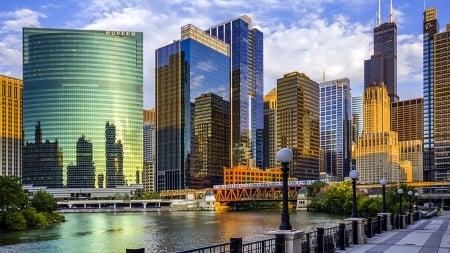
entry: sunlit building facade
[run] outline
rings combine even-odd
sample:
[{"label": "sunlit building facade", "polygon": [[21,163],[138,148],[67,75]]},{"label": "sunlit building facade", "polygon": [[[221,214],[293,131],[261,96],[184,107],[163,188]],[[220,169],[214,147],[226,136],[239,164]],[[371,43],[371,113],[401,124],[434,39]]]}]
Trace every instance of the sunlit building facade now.
[{"label": "sunlit building facade", "polygon": [[415,99],[404,100],[400,101],[391,103],[391,130],[397,132],[398,134],[399,141],[414,140],[423,140],[423,130],[424,126],[423,111],[423,98],[417,98]]},{"label": "sunlit building facade", "polygon": [[285,75],[277,80],[277,149],[284,147],[290,148],[293,153],[293,160],[290,164],[291,176],[302,180],[319,179],[319,158],[320,154],[319,111],[319,84],[312,80],[304,73],[292,72]]},{"label": "sunlit building facade", "polygon": [[144,191],[156,191],[156,182],[155,180],[156,168],[156,110],[155,109],[144,110],[144,124],[143,128],[144,148],[144,166],[142,174],[142,182]]},{"label": "sunlit building facade", "polygon": [[[181,39],[156,50],[156,81],[155,85],[156,91],[156,122],[157,172],[156,176],[157,186],[157,191],[166,190],[186,189],[191,187],[191,181],[195,176],[195,145],[195,99],[203,94],[210,93],[220,96],[225,101],[230,101],[230,64],[229,49],[227,44],[208,35],[202,30],[192,25],[186,25],[181,28]],[[230,149],[213,151],[221,154],[229,153]],[[222,166],[230,165],[227,163]]]},{"label": "sunlit building facade", "polygon": [[225,168],[223,173],[224,184],[240,184],[253,183],[274,182],[278,182],[282,181],[282,172],[280,167],[273,168],[264,170],[256,168],[249,168],[245,166],[238,166],[231,168]]},{"label": "sunlit building facade", "polygon": [[[57,140],[64,159],[64,184],[66,184],[67,166],[77,162],[77,142],[82,135],[92,144],[92,158],[95,163],[96,177],[102,175],[102,186],[96,181],[96,187],[135,184],[137,170],[142,171],[143,161],[143,136],[142,119],[143,97],[142,93],[143,79],[142,32],[80,30],[33,28],[23,28],[23,77],[24,81],[23,110],[25,142],[33,142],[35,124],[39,122],[44,130],[42,139]],[[123,174],[122,179],[110,177],[112,168],[115,175]],[[30,157],[23,156],[23,160],[32,159],[33,153]]]},{"label": "sunlit building facade", "polygon": [[275,88],[265,95],[264,100],[264,168],[274,168],[277,164],[277,160],[276,155],[278,150],[277,149],[277,92],[276,88]]},{"label": "sunlit building facade", "polygon": [[434,162],[435,168],[434,179],[435,181],[450,180],[450,157],[449,153],[450,149],[450,126],[449,122],[450,112],[449,108],[450,100],[450,23],[447,23],[445,31],[438,33],[434,35],[434,116]]},{"label": "sunlit building facade", "polygon": [[262,168],[264,163],[263,152],[263,137],[264,119],[263,96],[263,33],[252,26],[252,21],[249,17],[244,15],[219,24],[207,29],[206,32],[212,36],[226,43],[230,46],[231,68],[231,143],[232,152],[231,159],[232,166],[245,165],[252,167]]},{"label": "sunlit building facade", "polygon": [[22,173],[22,147],[23,143],[22,120],[22,98],[23,84],[22,80],[11,77],[0,75],[1,89],[1,97],[2,101],[0,113],[1,126],[0,129],[0,157],[1,161],[0,176],[10,176],[21,177]]},{"label": "sunlit building facade", "polygon": [[339,79],[320,83],[320,146],[323,156],[323,171],[331,176],[339,178],[342,180],[348,175],[351,167],[351,149],[352,151],[351,124],[352,115],[351,106],[351,97],[350,80],[346,78]]}]

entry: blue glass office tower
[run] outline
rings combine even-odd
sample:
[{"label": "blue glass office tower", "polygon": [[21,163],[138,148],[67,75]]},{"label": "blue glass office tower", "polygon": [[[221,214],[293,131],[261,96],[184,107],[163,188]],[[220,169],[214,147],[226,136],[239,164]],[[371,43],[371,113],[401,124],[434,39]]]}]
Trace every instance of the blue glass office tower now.
[{"label": "blue glass office tower", "polygon": [[434,35],[439,32],[439,25],[437,19],[437,12],[436,8],[429,8],[424,11],[423,30],[423,87],[424,109],[424,115],[423,156],[423,179],[426,181],[435,181],[434,149]]},{"label": "blue glass office tower", "polygon": [[245,165],[245,166],[262,168],[264,163],[263,154],[264,109],[263,98],[263,36],[262,32],[252,27],[251,19],[247,16],[241,16],[209,28],[206,32],[212,36],[230,45],[231,53],[231,129],[232,166]]},{"label": "blue glass office tower", "polygon": [[[142,172],[143,160],[142,116],[143,100],[142,90],[143,82],[142,34],[138,32],[24,28],[23,33],[23,78],[24,82],[23,101],[23,125],[25,142],[33,143],[36,122],[40,122],[43,143],[57,141],[62,151],[65,179],[67,167],[77,163],[77,143],[82,136],[92,144],[92,158],[95,168],[97,186],[103,187],[103,180],[98,180],[99,175],[106,175],[105,185],[113,186],[135,183],[137,169]],[[114,175],[123,175],[120,179],[110,177],[112,170]],[[28,159],[33,159],[33,153],[28,157],[23,156],[24,162]],[[35,148],[34,152],[41,152]]]},{"label": "blue glass office tower", "polygon": [[352,139],[351,134],[352,104],[350,82],[348,78],[341,79],[320,83],[320,146],[323,151],[323,158],[324,170],[328,175],[336,177],[342,180],[349,174],[351,166],[351,143]]},{"label": "blue glass office tower", "polygon": [[[197,176],[207,176],[209,171],[200,171],[196,168],[195,145],[195,121],[196,116],[195,101],[203,94],[212,93],[229,102],[230,98],[230,64],[229,49],[227,44],[208,35],[202,30],[191,25],[187,25],[181,28],[181,39],[156,50],[155,54],[156,64],[156,78],[155,83],[156,93],[156,121],[157,173],[156,177],[157,191],[192,188],[193,181],[197,181]],[[229,146],[214,152],[223,156],[229,155]],[[217,134],[221,135],[229,133],[229,131],[209,132],[213,136]],[[227,162],[223,167],[230,167]],[[225,139],[219,136],[220,141]]]},{"label": "blue glass office tower", "polygon": [[370,59],[364,61],[364,87],[366,88],[374,83],[379,84],[383,83],[387,88],[391,102],[398,101],[397,88],[397,27],[394,21],[394,16],[391,1],[391,10],[389,22],[381,24],[381,18],[379,14],[377,25],[374,29],[374,52]]}]

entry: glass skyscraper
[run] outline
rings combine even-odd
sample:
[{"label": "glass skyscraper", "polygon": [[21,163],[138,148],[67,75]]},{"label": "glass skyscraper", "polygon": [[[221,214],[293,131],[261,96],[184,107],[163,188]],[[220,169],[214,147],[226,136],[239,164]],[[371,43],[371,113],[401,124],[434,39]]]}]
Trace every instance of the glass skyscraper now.
[{"label": "glass skyscraper", "polygon": [[[370,59],[366,60],[364,63],[364,87],[366,88],[374,83],[379,84],[383,83],[387,88],[391,102],[398,101],[397,88],[397,27],[394,21],[394,15],[391,2],[391,10],[389,22],[381,24],[381,17],[379,14],[377,25],[374,29],[374,52]],[[379,9],[378,13],[380,13]]]},{"label": "glass skyscraper", "polygon": [[348,78],[347,78],[320,83],[320,146],[323,151],[323,156],[324,171],[329,175],[337,177],[342,180],[349,174],[351,166],[351,121],[352,117],[351,104],[351,95],[350,82]]},{"label": "glass skyscraper", "polygon": [[[208,180],[208,171],[198,171],[196,160],[196,147],[208,146],[208,143],[197,143],[196,138],[196,127],[195,123],[196,115],[195,100],[205,94],[210,93],[218,96],[225,101],[230,102],[230,65],[229,48],[227,44],[208,35],[202,30],[192,25],[187,25],[181,28],[181,39],[156,50],[156,93],[156,109],[157,175],[157,191],[192,188],[194,180],[197,184],[200,176]],[[212,151],[217,155],[229,154],[230,146]],[[213,141],[216,134],[222,135],[224,132],[210,131],[211,138],[202,139],[207,142]],[[214,117],[223,117],[223,114],[215,114]],[[229,167],[228,161],[223,167]]]},{"label": "glass skyscraper", "polygon": [[263,93],[263,33],[252,26],[252,20],[247,16],[241,16],[207,29],[207,33],[230,45],[231,69],[231,144],[232,151],[231,162],[231,166],[245,165],[245,166],[262,168],[264,161],[263,142],[264,116]]},{"label": "glass skyscraper", "polygon": [[[142,171],[143,161],[143,135],[142,120],[143,97],[142,93],[143,77],[142,33],[123,31],[105,31],[29,28],[23,28],[23,77],[24,81],[23,108],[25,146],[33,143],[35,127],[38,121],[42,130],[42,142],[57,142],[61,150],[64,168],[64,178],[67,178],[67,168],[71,166],[71,175],[79,175],[75,171],[78,157],[91,154],[81,154],[84,150],[76,147],[80,137],[92,146],[92,158],[95,171],[97,186],[102,187],[106,185],[112,187],[119,185],[135,183],[137,170]],[[28,159],[33,159],[33,153],[29,157],[23,156],[24,162]],[[38,148],[32,152],[42,152]]]},{"label": "glass skyscraper", "polygon": [[437,12],[436,8],[429,8],[424,11],[423,30],[423,100],[424,116],[423,155],[423,178],[427,181],[434,181],[435,177],[434,152],[434,36],[439,30],[439,25],[437,19]]}]

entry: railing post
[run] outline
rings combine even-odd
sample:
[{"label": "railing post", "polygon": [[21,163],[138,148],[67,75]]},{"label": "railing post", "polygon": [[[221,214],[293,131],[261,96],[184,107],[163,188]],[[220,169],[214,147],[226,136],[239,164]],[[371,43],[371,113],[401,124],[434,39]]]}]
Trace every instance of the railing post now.
[{"label": "railing post", "polygon": [[285,236],[282,234],[277,234],[275,240],[275,253],[285,253],[284,250],[284,246]]},{"label": "railing post", "polygon": [[344,223],[340,223],[339,226],[339,250],[345,250],[345,234],[346,224]]},{"label": "railing post", "polygon": [[358,221],[354,220],[352,222],[352,228],[353,232],[352,230],[353,238],[353,244],[358,244]]},{"label": "railing post", "polygon": [[318,249],[318,253],[323,253],[324,251],[324,228],[317,228],[317,239]]},{"label": "railing post", "polygon": [[230,238],[230,253],[242,253],[242,238]]},{"label": "railing post", "polygon": [[367,237],[370,238],[372,237],[372,219],[370,216],[368,219],[367,217],[368,232]]}]

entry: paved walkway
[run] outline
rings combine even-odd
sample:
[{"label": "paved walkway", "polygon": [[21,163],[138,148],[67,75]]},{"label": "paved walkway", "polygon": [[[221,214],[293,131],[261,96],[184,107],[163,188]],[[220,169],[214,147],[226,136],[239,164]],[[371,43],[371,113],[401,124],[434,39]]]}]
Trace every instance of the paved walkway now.
[{"label": "paved walkway", "polygon": [[386,232],[367,239],[367,244],[355,245],[341,252],[347,252],[358,253],[362,252],[369,253],[444,253],[450,253],[450,211],[445,211],[440,216],[429,219],[423,219],[418,221],[404,229]]}]

